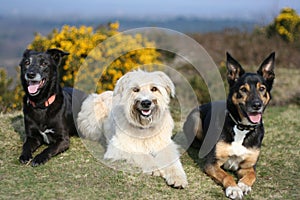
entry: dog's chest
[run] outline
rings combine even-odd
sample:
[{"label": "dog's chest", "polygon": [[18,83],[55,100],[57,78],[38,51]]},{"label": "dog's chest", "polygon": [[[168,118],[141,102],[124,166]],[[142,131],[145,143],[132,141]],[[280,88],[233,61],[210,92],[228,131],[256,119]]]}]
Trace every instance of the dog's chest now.
[{"label": "dog's chest", "polygon": [[141,137],[135,137],[129,136],[125,134],[118,134],[113,137],[112,142],[114,146],[118,146],[121,149],[127,152],[135,153],[140,154],[149,154],[154,157],[156,157],[158,151],[159,152],[165,148],[171,143],[171,139],[163,137],[159,135],[158,135],[154,137],[145,138]]},{"label": "dog's chest", "polygon": [[54,134],[55,133],[53,129],[47,129],[43,131],[39,130],[39,132],[42,136],[44,141],[46,144],[50,144],[50,140],[49,136],[50,134]]},{"label": "dog's chest", "polygon": [[248,150],[244,145],[243,147],[243,142],[246,136],[246,134],[250,131],[248,130],[244,130],[242,131],[240,130],[235,126],[233,130],[234,130],[235,133],[234,140],[230,145],[228,148],[228,158],[224,164],[224,167],[225,169],[234,170],[234,171],[238,169],[241,162],[245,160],[246,157],[252,153],[250,150]]},{"label": "dog's chest", "polygon": [[52,139],[55,133],[54,129],[50,127],[52,127],[52,125],[49,125],[49,118],[46,114],[46,112],[42,112],[38,113],[38,115],[31,116],[35,121],[39,122],[35,124],[35,130],[42,136],[43,140],[46,144],[49,144],[54,140]]}]

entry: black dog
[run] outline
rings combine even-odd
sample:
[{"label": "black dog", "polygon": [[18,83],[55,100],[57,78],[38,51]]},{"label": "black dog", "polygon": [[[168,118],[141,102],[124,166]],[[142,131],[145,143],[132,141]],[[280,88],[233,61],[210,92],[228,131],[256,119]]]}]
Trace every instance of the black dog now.
[{"label": "black dog", "polygon": [[[204,171],[218,183],[224,187],[226,196],[232,199],[242,199],[243,195],[249,193],[253,184],[256,180],[255,167],[257,163],[264,134],[262,115],[271,98],[270,93],[275,76],[274,71],[274,65],[275,53],[270,54],[270,56],[265,59],[256,73],[246,73],[240,64],[227,53],[227,77],[230,88],[227,103],[223,102],[215,102],[203,105],[194,109],[189,115],[184,125],[184,132],[189,139],[194,139],[193,144],[201,146],[200,155],[204,145],[209,148],[208,142],[212,144],[205,159]],[[236,171],[239,179],[238,183],[224,170]],[[214,112],[220,117],[212,118],[212,107],[218,108]],[[209,125],[215,126],[215,132],[208,132]],[[224,123],[219,123],[222,119],[219,119],[222,114]]]},{"label": "black dog", "polygon": [[[50,49],[45,52],[38,52],[31,50],[25,50],[22,61],[20,62],[21,72],[21,81],[25,94],[23,100],[23,108],[25,127],[26,137],[23,146],[22,154],[19,159],[21,163],[27,163],[31,161],[31,166],[37,166],[46,162],[52,157],[68,149],[70,143],[69,138],[70,135],[77,135],[77,132],[73,118],[77,114],[72,112],[72,110],[80,109],[80,104],[85,97],[84,93],[70,88],[64,88],[63,90],[59,84],[58,75],[58,69],[63,56],[70,54],[57,49]],[[44,151],[32,159],[32,153],[43,144],[50,145]],[[73,106],[72,103],[72,94],[73,95]],[[74,98],[74,93],[77,97]]]}]

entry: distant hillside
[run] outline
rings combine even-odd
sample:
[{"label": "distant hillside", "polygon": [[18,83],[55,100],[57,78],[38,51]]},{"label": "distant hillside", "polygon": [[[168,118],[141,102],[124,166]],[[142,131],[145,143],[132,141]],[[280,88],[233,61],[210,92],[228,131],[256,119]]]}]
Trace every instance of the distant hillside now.
[{"label": "distant hillside", "polygon": [[162,27],[167,28],[181,32],[186,33],[198,33],[196,32],[203,33],[221,31],[230,28],[246,31],[252,31],[257,23],[253,21],[249,21],[234,19],[236,20],[230,19],[204,19],[194,18],[176,17],[178,18],[168,19],[156,20],[126,19],[119,20],[121,25],[121,29],[128,29],[140,27]]},{"label": "distant hillside", "polygon": [[2,16],[0,19],[0,63],[0,67],[4,67],[8,70],[10,75],[15,75],[15,67],[17,66],[23,51],[33,39],[35,31],[43,34],[47,34],[55,28],[60,28],[65,24],[77,26],[86,25],[96,27],[101,25],[105,25],[109,22],[119,21],[121,31],[134,28],[147,27],[160,27],[167,28],[186,33],[203,33],[221,31],[228,28],[232,28],[245,31],[252,31],[256,23],[252,21],[228,20],[222,19],[207,19],[189,18],[179,17],[171,19],[141,19],[125,18],[121,19],[105,18],[100,19],[98,18],[89,19],[63,18],[48,19],[26,18],[14,18]]}]

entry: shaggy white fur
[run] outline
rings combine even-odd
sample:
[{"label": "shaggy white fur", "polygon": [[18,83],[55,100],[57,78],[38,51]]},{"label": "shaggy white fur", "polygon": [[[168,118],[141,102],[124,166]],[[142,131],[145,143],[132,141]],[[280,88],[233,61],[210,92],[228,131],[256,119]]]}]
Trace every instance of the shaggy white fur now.
[{"label": "shaggy white fur", "polygon": [[149,72],[138,70],[129,72],[119,79],[113,92],[109,91],[103,93],[99,95],[93,93],[84,101],[77,119],[78,127],[83,136],[95,140],[106,140],[107,147],[104,155],[104,159],[108,159],[112,161],[125,160],[134,166],[139,167],[146,173],[162,177],[166,179],[167,184],[176,187],[183,188],[187,186],[187,178],[180,161],[178,147],[171,138],[174,125],[169,109],[170,95],[172,98],[175,94],[175,88],[173,83],[169,77],[164,73],[159,71]]}]

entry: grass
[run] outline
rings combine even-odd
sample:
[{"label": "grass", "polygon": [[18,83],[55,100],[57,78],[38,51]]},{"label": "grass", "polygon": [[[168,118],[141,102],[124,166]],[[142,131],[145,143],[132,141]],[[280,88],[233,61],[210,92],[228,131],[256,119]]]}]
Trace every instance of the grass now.
[{"label": "grass", "polygon": [[[142,174],[135,174],[126,172],[116,171],[104,165],[92,156],[90,152],[86,149],[80,138],[72,137],[69,150],[53,158],[44,165],[35,168],[20,164],[18,158],[21,152],[22,143],[23,125],[21,112],[12,114],[0,115],[0,184],[0,199],[122,199],[226,199],[223,190],[200,170],[196,151],[192,150],[183,154],[181,159],[190,185],[185,189],[179,190],[168,187],[162,178],[149,176]],[[257,167],[257,180],[253,187],[253,192],[244,199],[300,199],[299,187],[300,155],[299,149],[300,143],[300,126],[300,106],[291,105],[283,107],[268,107],[264,117],[266,132],[259,161]]]}]

